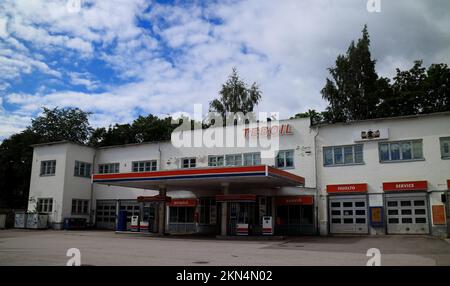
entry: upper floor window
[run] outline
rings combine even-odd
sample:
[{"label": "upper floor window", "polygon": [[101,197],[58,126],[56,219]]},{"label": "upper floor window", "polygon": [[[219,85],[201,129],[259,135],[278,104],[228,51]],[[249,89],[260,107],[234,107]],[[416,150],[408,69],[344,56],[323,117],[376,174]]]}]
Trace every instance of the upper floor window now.
[{"label": "upper floor window", "polygon": [[444,159],[450,159],[450,137],[446,137],[444,138],[440,138],[440,139],[441,157]]},{"label": "upper floor window", "polygon": [[100,174],[113,173],[119,173],[119,163],[110,163],[106,164],[100,164],[98,165],[98,169]]},{"label": "upper floor window", "polygon": [[196,158],[183,158],[182,161],[182,168],[195,168],[196,166]]},{"label": "upper floor window", "polygon": [[208,166],[223,166],[224,164],[224,156],[220,155],[221,156],[208,156]]},{"label": "upper floor window", "polygon": [[363,144],[358,144],[354,145],[338,146],[323,147],[324,155],[324,166],[333,166],[346,165],[359,164],[363,164]]},{"label": "upper floor window", "polygon": [[52,212],[53,208],[53,199],[51,198],[39,198],[37,202],[37,212],[43,212],[48,213]]},{"label": "upper floor window", "polygon": [[89,200],[75,199],[73,199],[72,202],[72,214],[88,214],[89,202]]},{"label": "upper floor window", "polygon": [[230,155],[226,155],[225,160],[225,165],[228,166],[241,166],[242,164],[242,154],[228,154]]},{"label": "upper floor window", "polygon": [[385,142],[379,143],[379,154],[380,162],[406,161],[415,160],[423,160],[422,140],[406,140],[408,141],[389,142]]},{"label": "upper floor window", "polygon": [[277,156],[276,159],[276,167],[281,168],[290,168],[294,167],[294,159],[293,161],[294,155],[294,150],[281,150],[283,151],[279,151]]},{"label": "upper floor window", "polygon": [[244,153],[243,155],[244,161],[243,159],[244,164],[243,164],[244,166],[259,165],[261,164],[261,157],[260,152],[255,152],[257,153]]},{"label": "upper floor window", "polygon": [[91,173],[91,165],[92,164],[83,162],[77,161],[75,161],[74,176],[85,177],[90,177]]},{"label": "upper floor window", "polygon": [[157,161],[155,160],[152,160],[148,161],[137,161],[132,163],[132,171],[135,172],[145,172],[156,171],[157,169]]},{"label": "upper floor window", "polygon": [[41,166],[40,175],[43,176],[50,176],[55,175],[56,167],[56,160],[51,160],[47,161],[43,161],[41,162]]}]

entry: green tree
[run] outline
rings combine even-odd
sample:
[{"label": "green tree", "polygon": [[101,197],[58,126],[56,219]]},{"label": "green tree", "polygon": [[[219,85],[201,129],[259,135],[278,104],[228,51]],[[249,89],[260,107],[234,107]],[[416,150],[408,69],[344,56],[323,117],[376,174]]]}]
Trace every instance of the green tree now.
[{"label": "green tree", "polygon": [[57,107],[53,109],[49,109],[44,107],[42,115],[32,120],[31,126],[29,129],[42,137],[45,142],[52,142],[66,140],[78,143],[86,143],[88,140],[93,130],[88,121],[90,113],[81,110],[77,108],[63,108],[61,109]]},{"label": "green tree", "polygon": [[252,112],[261,99],[261,92],[257,84],[253,83],[250,87],[239,78],[236,68],[233,68],[230,76],[219,92],[221,98],[210,101],[210,111],[219,113],[225,120],[227,113],[235,113],[240,112],[245,115],[250,112]]},{"label": "green tree", "polygon": [[310,118],[311,124],[311,125],[315,125],[323,122],[324,121],[324,117],[323,113],[317,111],[313,109],[310,109],[306,112],[302,113],[298,113],[292,117],[291,118],[291,119],[300,118]]},{"label": "green tree", "polygon": [[375,70],[375,65],[376,61],[371,59],[369,34],[366,25],[362,31],[362,36],[356,43],[352,41],[345,55],[339,55],[336,60],[335,67],[329,69],[331,79],[327,78],[325,86],[321,91],[323,98],[328,101],[329,105],[327,109],[326,119],[332,122],[337,122],[373,118],[377,117],[377,112],[376,108],[380,100],[380,86],[384,86],[386,79],[380,79]]}]

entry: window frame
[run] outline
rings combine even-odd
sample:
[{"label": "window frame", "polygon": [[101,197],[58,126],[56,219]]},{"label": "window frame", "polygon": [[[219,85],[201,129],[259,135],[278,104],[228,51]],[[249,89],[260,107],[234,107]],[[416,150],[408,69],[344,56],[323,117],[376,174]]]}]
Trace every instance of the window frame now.
[{"label": "window frame", "polygon": [[[158,170],[158,167],[157,160],[144,160],[140,161],[132,161],[131,166],[131,170],[133,173],[148,172],[154,172]],[[149,163],[149,165],[150,169],[147,169],[147,163]],[[136,163],[137,165],[137,170],[136,167]]]},{"label": "window frame", "polygon": [[36,211],[39,213],[52,213],[53,211],[53,198],[38,198],[37,200]]},{"label": "window frame", "polygon": [[[183,169],[197,168],[197,162],[196,157],[183,157],[185,158],[181,158],[181,166],[179,166]],[[187,160],[187,165],[186,167],[185,162]],[[193,164],[192,162],[193,160]]]},{"label": "window frame", "polygon": [[[101,174],[109,174],[120,173],[120,163],[104,163],[102,164],[98,164],[98,173]],[[116,171],[116,165],[117,167],[117,172],[111,172],[111,166],[114,166],[114,171]],[[107,166],[108,168],[108,172],[105,171],[105,167]]]},{"label": "window frame", "polygon": [[[379,163],[383,164],[384,163],[395,163],[408,162],[423,161],[425,160],[423,152],[423,140],[421,139],[407,139],[409,140],[404,140],[388,141],[380,142],[378,143]],[[403,151],[402,146],[405,143],[410,143],[410,147],[411,158],[406,159],[402,159],[403,155],[404,155]],[[399,159],[391,160],[391,156],[392,158],[391,145],[396,144],[398,145],[398,147]],[[415,158],[414,155],[414,143],[420,143],[421,147],[420,154],[421,152],[421,157],[419,158]],[[387,153],[388,151],[389,159],[387,160],[383,160],[382,157],[382,153],[381,149],[383,145],[386,145],[387,143],[388,148]]]},{"label": "window frame", "polygon": [[450,150],[449,151],[449,155],[444,155],[443,149],[445,148],[443,146],[444,140],[447,140],[449,144],[448,148],[450,149],[450,140],[450,136],[445,136],[447,137],[440,137],[439,140],[440,144],[440,149],[441,159],[446,160],[450,160]]},{"label": "window frame", "polygon": [[[208,155],[208,167],[221,167],[225,166],[225,155]],[[222,158],[222,163],[221,165],[217,164],[219,158]],[[211,163],[211,159],[215,158],[215,163],[213,166]]]},{"label": "window frame", "polygon": [[[42,160],[40,166],[40,176],[42,177],[51,176],[55,176],[56,174],[56,160]],[[50,163],[52,163],[52,165],[47,165]],[[47,171],[51,170],[50,171],[50,172]]]},{"label": "window frame", "polygon": [[[90,200],[86,199],[79,199],[73,198],[72,201],[71,210],[71,214],[74,215],[88,215],[89,213]],[[81,213],[79,210],[81,207]],[[74,212],[74,208],[75,206],[75,210]]]},{"label": "window frame", "polygon": [[[284,150],[279,150],[276,157],[275,158],[275,165],[277,168],[284,169],[293,169],[295,168],[295,164],[294,160],[295,156],[295,150],[293,149],[288,149]],[[292,166],[287,166],[287,155],[288,153],[292,153]],[[283,166],[279,166],[278,163],[279,162],[278,160],[280,156],[280,154],[283,154]]]},{"label": "window frame", "polygon": [[[74,172],[74,176],[78,177],[89,178],[91,177],[92,171],[92,165],[91,163],[75,160]],[[81,174],[80,169],[81,171],[81,165],[84,164],[84,174]],[[77,165],[78,163],[78,167],[77,169]],[[77,174],[77,170],[78,168],[78,172]],[[86,167],[90,166],[89,167],[89,168]],[[89,172],[86,171],[90,170],[89,171]]]},{"label": "window frame", "polygon": [[[358,165],[363,165],[365,164],[364,159],[364,144],[360,143],[356,143],[358,144],[337,145],[331,146],[323,146],[322,150],[323,156],[323,166],[326,167],[353,166]],[[352,147],[352,162],[348,163],[345,162],[345,148],[349,148],[347,147]],[[356,154],[357,154],[356,150],[355,150],[357,146],[361,146],[361,162],[356,162]],[[341,152],[340,151],[341,159],[342,163],[336,163],[335,150],[335,149],[339,149]],[[326,164],[326,158],[327,150],[331,150],[331,155],[332,163],[330,164]]]}]

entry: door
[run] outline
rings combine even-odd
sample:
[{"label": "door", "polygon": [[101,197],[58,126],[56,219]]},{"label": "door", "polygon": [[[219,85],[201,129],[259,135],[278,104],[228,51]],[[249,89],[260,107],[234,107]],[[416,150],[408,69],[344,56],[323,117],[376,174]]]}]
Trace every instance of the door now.
[{"label": "door", "polygon": [[98,200],[97,202],[96,211],[96,224],[97,228],[104,229],[115,229],[116,223],[116,201],[102,201]]},{"label": "door", "polygon": [[427,194],[425,193],[409,193],[405,194],[386,194],[387,224],[387,234],[429,234],[429,228],[428,205]]},{"label": "door", "polygon": [[228,205],[228,211],[229,215],[228,224],[228,235],[236,235],[236,229],[237,219],[238,213],[239,203],[233,202],[229,202]]},{"label": "door", "polygon": [[143,217],[142,221],[147,221],[149,225],[148,226],[148,231],[151,232],[156,232],[158,231],[157,220],[157,216],[156,216],[158,204],[156,203],[144,203],[143,210]]},{"label": "door", "polygon": [[352,195],[346,196],[342,195],[340,196],[329,196],[329,203],[330,227],[330,233],[337,234],[353,233],[354,234],[368,234],[368,225],[367,202],[367,195]]}]

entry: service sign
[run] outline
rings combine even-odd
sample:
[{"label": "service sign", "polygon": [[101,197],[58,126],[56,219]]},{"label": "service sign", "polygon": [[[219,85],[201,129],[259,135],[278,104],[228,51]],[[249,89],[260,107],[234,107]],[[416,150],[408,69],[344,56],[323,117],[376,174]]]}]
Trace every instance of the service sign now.
[{"label": "service sign", "polygon": [[408,182],[387,182],[383,183],[383,190],[386,191],[425,191],[428,189],[428,185],[427,181],[410,181]]},{"label": "service sign", "polygon": [[327,185],[327,193],[362,193],[367,192],[367,186],[366,182],[361,184],[345,184],[331,185]]}]

